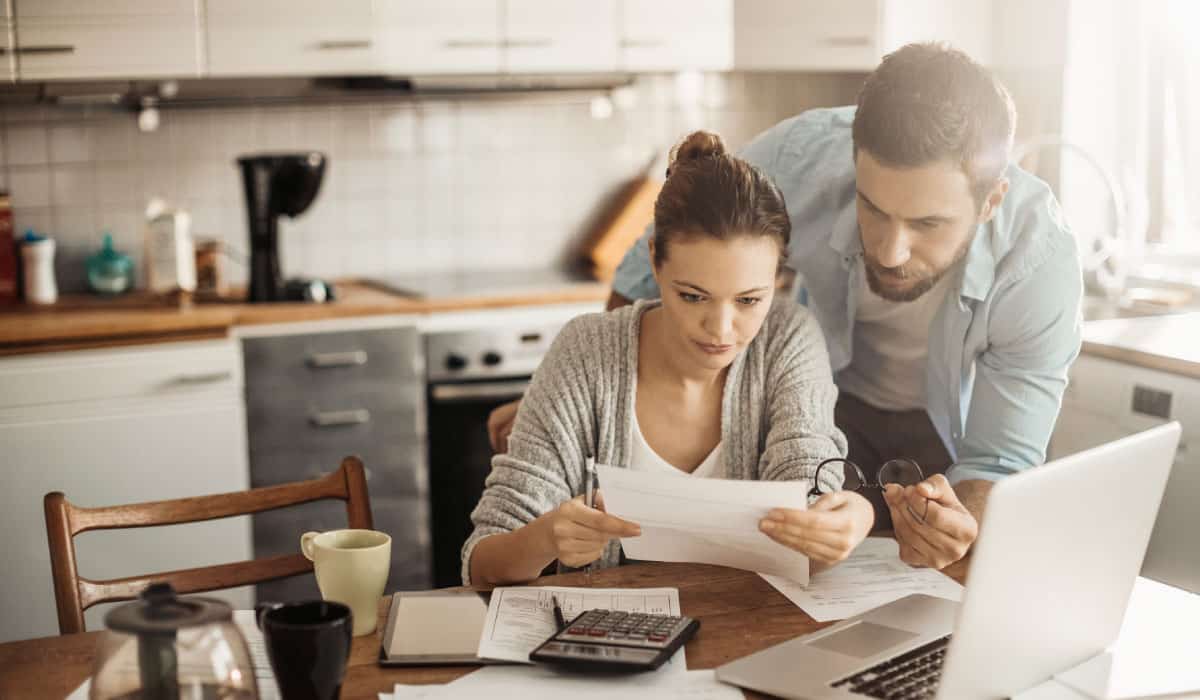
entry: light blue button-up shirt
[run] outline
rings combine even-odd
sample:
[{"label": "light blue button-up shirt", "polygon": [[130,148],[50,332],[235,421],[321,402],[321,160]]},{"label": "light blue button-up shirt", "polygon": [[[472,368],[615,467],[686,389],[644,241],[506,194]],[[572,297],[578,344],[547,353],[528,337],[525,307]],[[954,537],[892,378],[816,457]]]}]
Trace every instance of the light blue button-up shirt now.
[{"label": "light blue button-up shirt", "polygon": [[[991,221],[978,227],[952,292],[947,294],[930,327],[926,375],[927,413],[956,463],[946,473],[952,484],[967,479],[994,480],[1043,462],[1067,380],[1067,370],[1080,349],[1082,279],[1074,239],[1047,184],[1012,164],[1005,173],[1011,184],[1000,208]],[[857,222],[855,175],[851,129],[854,107],[807,111],[763,133],[738,154],[770,175],[784,194],[792,226],[789,265],[801,274],[798,297],[814,311],[824,331],[834,373],[850,364],[862,245]],[[615,292],[630,299],[659,297],[648,254],[649,230],[621,261],[612,286]]]}]

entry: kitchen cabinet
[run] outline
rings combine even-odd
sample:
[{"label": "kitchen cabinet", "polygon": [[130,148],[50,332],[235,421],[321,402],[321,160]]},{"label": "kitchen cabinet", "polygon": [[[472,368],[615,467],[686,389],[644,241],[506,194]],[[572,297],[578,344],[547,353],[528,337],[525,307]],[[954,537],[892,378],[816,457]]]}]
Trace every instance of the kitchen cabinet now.
[{"label": "kitchen cabinet", "polygon": [[618,69],[617,42],[617,23],[618,11],[616,0],[504,0],[504,35],[503,70],[508,73],[611,72]]},{"label": "kitchen cabinet", "polygon": [[501,5],[499,0],[443,0],[433,3],[410,0],[379,0],[375,6],[376,17],[374,27],[379,67],[383,73],[410,74],[491,74],[500,71],[502,46],[501,27]]},{"label": "kitchen cabinet", "polygon": [[6,2],[0,2],[0,82],[12,82],[16,80],[16,55],[13,50],[15,43],[14,27],[10,4]]},{"label": "kitchen cabinet", "polygon": [[623,0],[621,7],[620,30],[620,62],[622,70],[633,72],[648,72],[690,69],[719,71],[732,69],[733,64],[734,0],[657,0],[651,3]]},{"label": "kitchen cabinet", "polygon": [[874,69],[883,55],[909,42],[933,40],[945,41],[965,51],[984,64],[991,63],[992,0],[844,0],[835,4],[817,0],[792,0],[785,2],[770,0],[736,0],[734,14],[735,40],[734,65],[737,70],[761,71],[782,70],[856,71],[866,72]]},{"label": "kitchen cabinet", "polygon": [[68,79],[197,77],[203,72],[201,27],[197,0],[121,0],[81,3],[76,0],[15,0],[15,68],[18,79],[24,81]]},{"label": "kitchen cabinet", "polygon": [[334,4],[322,0],[207,0],[205,17],[207,28],[208,72],[213,77],[350,74],[376,73],[377,49],[371,0],[341,0]]},{"label": "kitchen cabinet", "polygon": [[[83,506],[103,506],[238,491],[249,488],[241,359],[237,341],[224,339],[115,349],[62,352],[0,359],[0,446],[6,501],[0,512],[0,531],[6,533],[5,566],[0,569],[0,642],[58,634],[42,499],[50,491],[63,491],[71,502]],[[251,559],[249,517],[154,528],[83,533],[75,538],[80,575],[105,579]],[[239,609],[251,605],[253,591],[249,587],[213,592]],[[103,629],[103,615],[111,605],[100,605],[84,613],[88,630]]]},{"label": "kitchen cabinet", "polygon": [[[257,335],[243,339],[251,483],[256,487],[316,478],[337,468],[343,456],[354,454],[363,459],[375,527],[392,536],[392,564],[387,590],[428,588],[431,580],[431,542],[425,442],[425,374],[419,334],[413,326],[284,335]],[[256,515],[253,519],[254,555],[261,557],[297,553],[302,532],[343,528],[347,522],[343,504],[333,501],[312,503]],[[299,577],[258,585],[258,600],[291,600],[320,596],[313,577]]]}]

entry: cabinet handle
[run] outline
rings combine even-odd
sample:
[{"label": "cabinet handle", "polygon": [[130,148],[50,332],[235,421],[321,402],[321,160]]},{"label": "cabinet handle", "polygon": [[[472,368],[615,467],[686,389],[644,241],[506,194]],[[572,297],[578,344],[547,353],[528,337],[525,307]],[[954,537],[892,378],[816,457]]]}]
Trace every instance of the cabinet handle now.
[{"label": "cabinet handle", "polygon": [[553,40],[548,38],[541,38],[539,39],[521,39],[507,40],[502,44],[507,48],[549,48],[554,44]]},{"label": "cabinet handle", "polygon": [[867,47],[872,45],[872,39],[868,36],[837,36],[835,37],[827,37],[819,40],[818,43],[825,46],[849,48],[850,47]]},{"label": "cabinet handle", "polygon": [[224,371],[218,371],[177,376],[173,383],[189,385],[215,383],[229,380],[233,378],[233,371],[226,370]]},{"label": "cabinet handle", "polygon": [[348,409],[350,410],[315,412],[310,415],[310,422],[317,428],[364,424],[370,421],[370,412],[366,409]]},{"label": "cabinet handle", "polygon": [[362,350],[321,353],[310,353],[307,359],[307,363],[311,368],[320,369],[366,365],[368,361],[368,353]]},{"label": "cabinet handle", "polygon": [[619,45],[623,48],[660,48],[666,45],[666,41],[659,39],[622,39]]},{"label": "cabinet handle", "polygon": [[480,39],[452,39],[443,42],[443,47],[449,49],[470,49],[493,48],[500,46],[500,42],[492,40]]},{"label": "cabinet handle", "polygon": [[371,47],[373,43],[369,40],[329,40],[327,41],[321,41],[316,44],[316,48],[323,51],[336,50],[359,49],[366,49]]},{"label": "cabinet handle", "polygon": [[44,46],[19,46],[15,48],[15,53],[24,54],[54,54],[75,53],[75,47],[68,45],[46,45]]}]

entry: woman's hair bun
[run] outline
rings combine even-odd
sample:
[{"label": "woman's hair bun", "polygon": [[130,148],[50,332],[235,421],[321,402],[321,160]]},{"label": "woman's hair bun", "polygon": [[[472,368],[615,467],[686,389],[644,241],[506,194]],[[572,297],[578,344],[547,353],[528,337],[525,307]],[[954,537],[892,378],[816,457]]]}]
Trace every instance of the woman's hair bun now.
[{"label": "woman's hair bun", "polygon": [[726,154],[726,149],[722,140],[718,135],[711,132],[700,130],[691,133],[672,149],[671,160],[668,171],[668,175],[684,163],[705,158],[721,156]]}]

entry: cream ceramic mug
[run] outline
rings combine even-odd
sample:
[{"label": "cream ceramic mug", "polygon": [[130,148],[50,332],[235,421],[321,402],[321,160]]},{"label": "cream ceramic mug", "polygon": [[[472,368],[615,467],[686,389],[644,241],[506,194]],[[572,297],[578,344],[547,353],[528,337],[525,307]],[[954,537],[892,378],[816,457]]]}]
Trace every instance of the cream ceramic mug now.
[{"label": "cream ceramic mug", "polygon": [[325,600],[341,602],[349,606],[353,614],[353,636],[367,635],[376,629],[379,600],[384,591],[390,567],[391,537],[385,533],[372,530],[344,529],[325,532],[306,532],[301,536],[300,547],[304,556],[313,562],[317,581],[322,596]]}]

